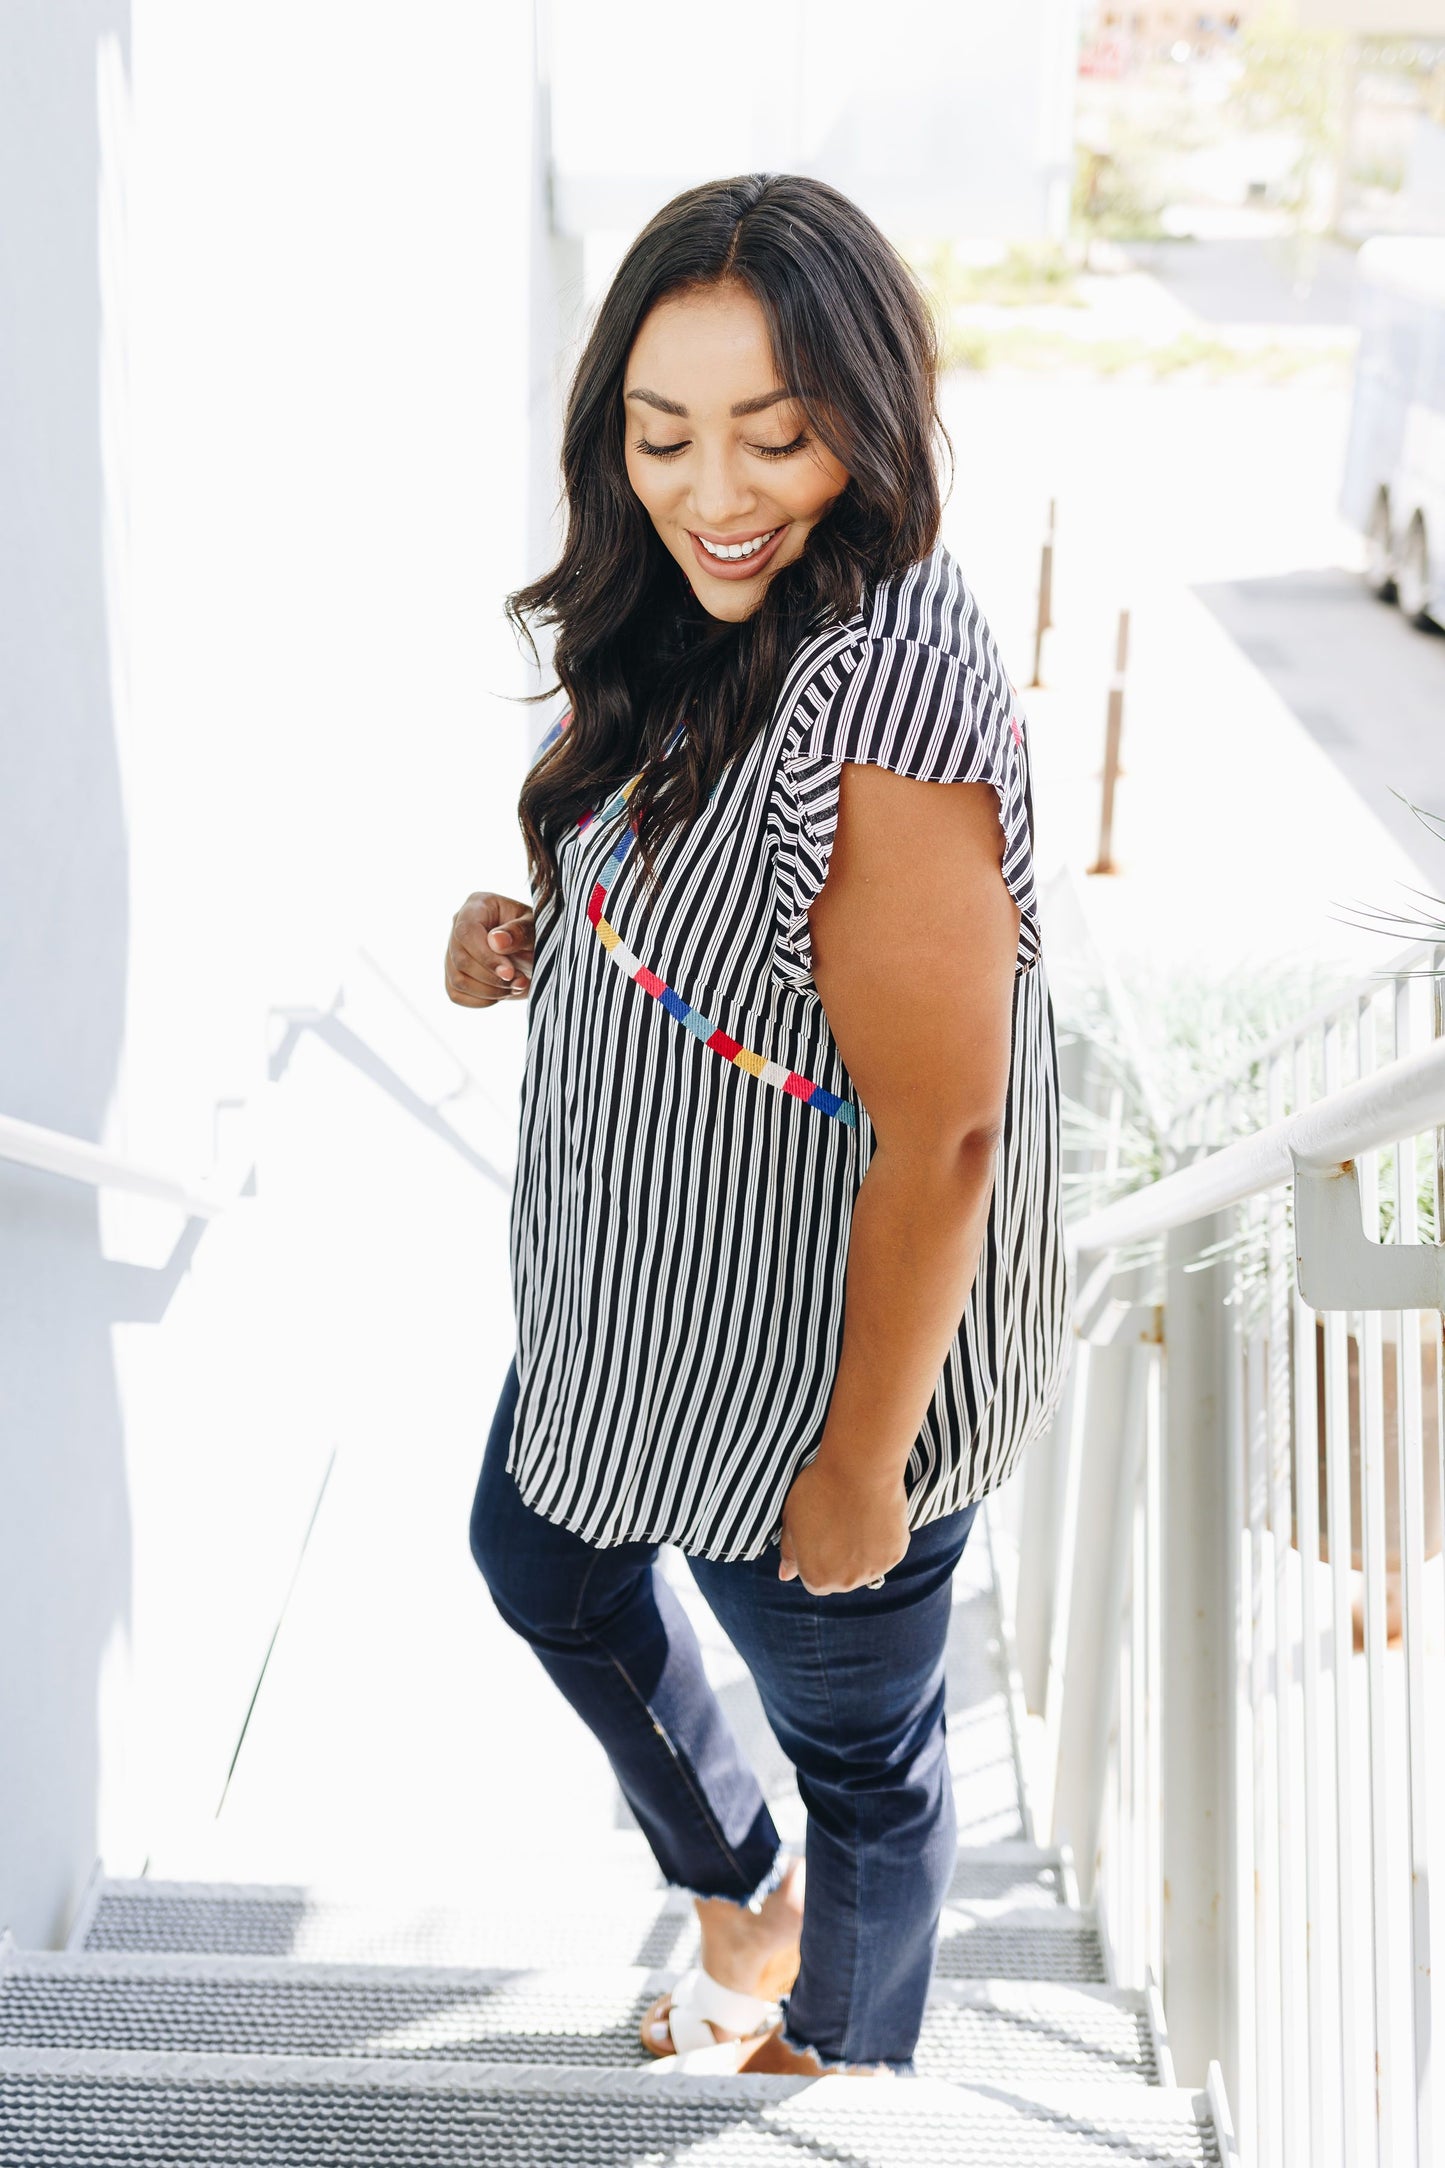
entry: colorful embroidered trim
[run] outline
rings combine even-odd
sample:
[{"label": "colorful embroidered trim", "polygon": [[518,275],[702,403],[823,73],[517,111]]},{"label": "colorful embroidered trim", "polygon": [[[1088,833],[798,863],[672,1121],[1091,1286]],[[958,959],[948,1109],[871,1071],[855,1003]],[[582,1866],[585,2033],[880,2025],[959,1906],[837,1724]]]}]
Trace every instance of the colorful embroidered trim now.
[{"label": "colorful embroidered trim", "polygon": [[[662,1003],[669,1013],[702,1043],[732,1065],[848,1126],[857,1127],[853,1105],[794,1071],[743,1046],[688,1003],[628,950],[616,930],[602,914],[603,901],[636,840],[635,824],[631,823],[607,860],[588,900],[587,914],[613,963],[632,981]],[[642,771],[623,786],[606,808],[603,819],[621,809],[641,779]],[[591,824],[595,813],[588,810],[576,824],[580,831]]]},{"label": "colorful embroidered trim", "polygon": [[1020,705],[1018,693],[1011,680],[1005,673],[1010,695],[1009,723],[1016,746],[1022,749],[1023,739],[1020,718]]}]

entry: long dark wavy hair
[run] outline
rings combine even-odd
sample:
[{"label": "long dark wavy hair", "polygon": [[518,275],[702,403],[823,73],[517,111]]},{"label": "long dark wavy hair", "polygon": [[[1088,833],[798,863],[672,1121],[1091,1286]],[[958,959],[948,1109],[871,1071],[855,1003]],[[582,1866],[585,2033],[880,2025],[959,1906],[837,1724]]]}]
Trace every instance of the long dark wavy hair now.
[{"label": "long dark wavy hair", "polygon": [[[880,581],[925,557],[937,539],[941,508],[936,449],[949,443],[936,409],[937,337],[929,306],[909,267],[873,222],[840,192],[807,176],[757,174],[708,183],[677,195],[642,230],[616,272],[579,361],[569,394],[561,454],[568,529],[558,564],[507,599],[507,612],[536,655],[532,625],[551,626],[557,685],[535,699],[566,693],[573,720],[527,777],[518,806],[538,909],[557,892],[556,841],[587,807],[644,770],[628,804],[644,875],[653,882],[657,846],[698,814],[723,770],[768,722],[796,647],[809,631],[853,615]],[[632,488],[626,471],[623,393],[627,359],[645,317],[664,298],[731,280],[746,286],[763,309],[780,378],[802,405],[809,427],[850,473],[848,484],[809,536],[801,556],[768,580],[759,607],[739,623],[714,620],[697,601]],[[659,758],[680,723],[684,734],[665,759]]]}]

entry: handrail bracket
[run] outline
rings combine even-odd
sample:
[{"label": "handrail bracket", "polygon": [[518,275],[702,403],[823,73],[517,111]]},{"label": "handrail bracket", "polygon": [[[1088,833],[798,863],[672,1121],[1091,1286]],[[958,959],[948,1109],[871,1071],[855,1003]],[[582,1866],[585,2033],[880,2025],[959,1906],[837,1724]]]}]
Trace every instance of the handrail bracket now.
[{"label": "handrail bracket", "polygon": [[1316,1311],[1445,1310],[1445,1248],[1437,1244],[1384,1243],[1369,1239],[1365,1233],[1357,1163],[1353,1159],[1328,1168],[1305,1164],[1293,1150],[1297,1285],[1302,1300]]}]

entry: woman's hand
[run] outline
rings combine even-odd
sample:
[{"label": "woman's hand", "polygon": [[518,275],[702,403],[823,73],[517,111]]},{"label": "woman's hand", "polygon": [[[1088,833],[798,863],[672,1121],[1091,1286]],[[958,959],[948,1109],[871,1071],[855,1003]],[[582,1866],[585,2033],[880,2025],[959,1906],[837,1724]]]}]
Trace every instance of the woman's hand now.
[{"label": "woman's hand", "polygon": [[531,906],[492,892],[477,892],[455,913],[445,961],[445,987],[451,1000],[460,1005],[482,1008],[529,991],[534,956],[534,916]]},{"label": "woman's hand", "polygon": [[909,1544],[906,1491],[902,1480],[864,1478],[832,1468],[820,1455],[801,1469],[788,1492],[783,1511],[779,1579],[801,1578],[807,1591],[816,1595],[850,1591],[882,1576],[902,1561]]}]

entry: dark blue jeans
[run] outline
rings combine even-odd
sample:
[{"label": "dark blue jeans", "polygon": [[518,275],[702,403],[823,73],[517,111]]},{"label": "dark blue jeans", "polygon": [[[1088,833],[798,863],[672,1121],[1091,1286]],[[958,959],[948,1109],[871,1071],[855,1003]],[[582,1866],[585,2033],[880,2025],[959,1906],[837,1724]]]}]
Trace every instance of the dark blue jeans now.
[{"label": "dark blue jeans", "polygon": [[[953,1574],[978,1507],[972,1504],[914,1532],[907,1554],[880,1588],[814,1597],[799,1580],[779,1581],[775,1546],[758,1559],[723,1563],[687,1558],[699,1589],[751,1672],[773,1731],[794,1765],[808,1817],[801,1969],[785,2007],[785,2040],[830,2064],[879,2062],[911,2075],[955,1851],[956,1822],[945,1748],[944,1659]],[[519,1385],[514,1359],[497,1406],[471,1512],[470,1546],[502,1618],[525,1639],[607,1753],[618,1782],[668,1881],[697,1895],[749,1902],[775,1884],[781,1845],[764,1797],[706,1678],[697,1640],[675,1594],[655,1568],[657,1545],[636,1542],[597,1548],[526,1506],[505,1467]]]}]

